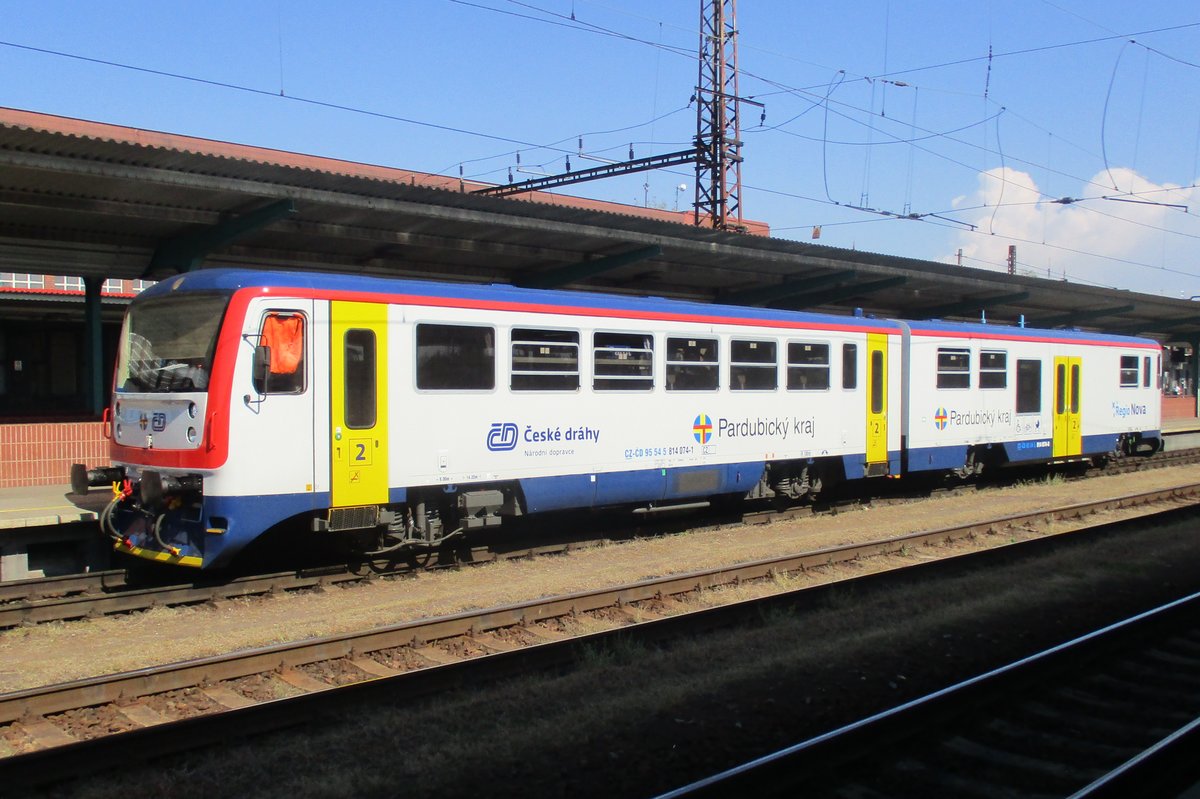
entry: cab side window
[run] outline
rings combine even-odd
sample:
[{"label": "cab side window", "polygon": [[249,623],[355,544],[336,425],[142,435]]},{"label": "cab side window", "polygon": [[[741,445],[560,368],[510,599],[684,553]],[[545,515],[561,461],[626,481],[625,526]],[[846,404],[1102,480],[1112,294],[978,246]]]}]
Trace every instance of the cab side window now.
[{"label": "cab side window", "polygon": [[1134,355],[1122,355],[1120,358],[1120,364],[1119,381],[1120,387],[1137,387],[1139,382],[1138,356]]},{"label": "cab side window", "polygon": [[259,345],[269,349],[269,366],[265,374],[254,376],[254,388],[260,394],[299,394],[305,392],[305,317],[299,313],[273,310],[265,315],[260,330]]}]

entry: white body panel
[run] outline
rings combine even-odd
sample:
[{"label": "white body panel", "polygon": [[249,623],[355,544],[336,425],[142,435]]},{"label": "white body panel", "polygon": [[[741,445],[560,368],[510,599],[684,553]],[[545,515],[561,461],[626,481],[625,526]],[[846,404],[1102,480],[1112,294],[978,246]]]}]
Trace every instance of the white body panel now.
[{"label": "white body panel", "polygon": [[[389,368],[390,485],[414,486],[774,460],[849,455],[865,451],[863,413],[846,413],[846,408],[865,408],[865,333],[786,330],[672,322],[639,323],[574,316],[392,306],[390,315]],[[573,391],[514,391],[502,384],[489,391],[420,391],[414,380],[415,325],[424,322],[451,324],[487,324],[495,328],[498,372],[506,375],[513,327],[578,329],[580,336],[580,389]],[[590,343],[593,331],[655,331],[654,388],[648,392],[594,392]],[[721,354],[720,388],[715,391],[667,391],[664,384],[667,336],[717,337]],[[773,391],[731,391],[727,352],[734,339],[778,339],[778,388]],[[830,388],[818,391],[786,391],[786,344],[789,340],[830,344]],[[843,390],[840,353],[843,342],[858,345],[858,387]],[[488,447],[494,427],[517,434],[512,448]],[[697,439],[694,423],[701,414],[712,419],[712,435],[705,444]],[[889,449],[899,449],[899,429],[889,435]],[[891,363],[898,377],[899,357]]]},{"label": "white body panel", "polygon": [[[252,300],[247,309],[234,374],[229,410],[229,459],[220,470],[206,481],[205,492],[215,496],[275,495],[312,493],[317,489],[316,474],[328,481],[328,457],[320,461],[323,436],[314,436],[315,408],[328,406],[328,379],[322,378],[321,365],[315,361],[314,343],[322,339],[320,325],[308,324],[305,345],[306,362],[315,365],[316,372],[311,367],[304,393],[257,395],[252,380],[252,356],[264,314],[270,310],[297,311],[314,321],[314,305],[323,306],[310,300],[264,298]],[[322,471],[315,468],[317,462],[326,464]]]},{"label": "white body panel", "polygon": [[[1004,442],[1026,442],[1031,446],[1040,444],[1040,456],[1049,458],[1054,419],[1055,357],[1076,356],[1082,358],[1081,411],[1083,438],[1160,429],[1161,404],[1157,373],[1158,356],[1143,348],[1106,346],[1085,341],[1056,343],[983,337],[912,334],[908,341],[906,443],[910,450]],[[938,349],[967,349],[970,354],[969,388],[938,388]],[[1020,360],[1035,360],[1041,363],[1040,411],[1017,413],[1017,367]],[[1006,385],[1002,388],[980,388],[980,356],[984,351],[1006,353]],[[1138,375],[1136,386],[1120,386],[1121,359],[1122,355],[1137,357]],[[1149,386],[1144,383],[1144,358],[1151,358]]]}]

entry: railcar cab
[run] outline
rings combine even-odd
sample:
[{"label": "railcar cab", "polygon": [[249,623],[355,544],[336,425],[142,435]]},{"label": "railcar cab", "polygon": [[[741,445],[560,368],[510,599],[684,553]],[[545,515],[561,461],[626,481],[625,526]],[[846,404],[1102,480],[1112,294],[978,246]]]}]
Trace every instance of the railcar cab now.
[{"label": "railcar cab", "polygon": [[100,521],[119,549],[160,560],[199,566],[201,557],[187,541],[167,541],[174,537],[168,514],[191,527],[200,527],[199,503],[216,436],[213,419],[219,414],[212,388],[223,383],[217,376],[217,344],[232,294],[228,291],[175,292],[152,289],[132,303],[122,326],[111,403],[105,414],[114,467],[90,470],[78,463],[71,468],[72,489],[80,494],[96,486],[111,486],[114,497]]},{"label": "railcar cab", "polygon": [[130,305],[122,329],[110,408],[105,412],[113,466],[90,470],[78,463],[71,470],[72,490],[81,493],[98,486],[112,487],[113,499],[102,515],[101,524],[119,551],[160,562],[195,567],[221,565],[265,528],[312,507],[316,488],[313,477],[313,401],[322,389],[312,379],[314,300],[272,296],[278,293],[246,273],[201,272],[175,278],[147,290]]}]

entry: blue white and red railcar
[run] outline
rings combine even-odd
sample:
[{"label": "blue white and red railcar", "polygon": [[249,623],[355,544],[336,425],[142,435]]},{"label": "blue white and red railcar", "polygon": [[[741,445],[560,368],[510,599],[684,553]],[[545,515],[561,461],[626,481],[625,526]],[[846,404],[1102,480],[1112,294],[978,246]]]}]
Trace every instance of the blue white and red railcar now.
[{"label": "blue white and red railcar", "polygon": [[811,496],[830,483],[933,470],[966,473],[1011,462],[1088,458],[1157,448],[1159,345],[1146,339],[977,325],[906,322],[556,291],[261,271],[203,270],[159,283],[132,302],[123,327],[111,408],[111,467],[71,471],[76,491],[111,482],[117,495],[101,521],[120,551],[187,566],[220,567],[265,532],[297,526],[380,550],[430,546],[466,530],[498,525],[505,516],[616,505],[663,506],[719,497]]},{"label": "blue white and red railcar", "polygon": [[1060,330],[1041,330],[990,325],[935,322],[902,322],[905,383],[902,400],[905,473],[941,469],[962,474],[977,473],[990,466],[1025,462],[1069,460],[1155,452],[1160,446],[1161,388],[1161,347],[1152,340]]}]

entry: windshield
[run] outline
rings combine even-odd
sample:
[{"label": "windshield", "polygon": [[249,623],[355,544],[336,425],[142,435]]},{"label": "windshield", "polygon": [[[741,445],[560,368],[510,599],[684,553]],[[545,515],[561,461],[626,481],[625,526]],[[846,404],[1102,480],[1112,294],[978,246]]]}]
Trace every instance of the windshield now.
[{"label": "windshield", "polygon": [[188,294],[153,299],[133,304],[126,316],[122,330],[117,367],[116,386],[118,391],[151,392],[194,392],[207,390],[218,331],[229,297],[224,295]]}]

